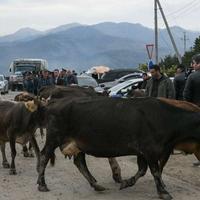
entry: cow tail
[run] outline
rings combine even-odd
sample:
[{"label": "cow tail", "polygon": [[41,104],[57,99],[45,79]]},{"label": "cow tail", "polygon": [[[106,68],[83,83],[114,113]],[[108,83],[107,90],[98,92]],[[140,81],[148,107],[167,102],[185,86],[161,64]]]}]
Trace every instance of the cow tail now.
[{"label": "cow tail", "polygon": [[55,153],[52,153],[52,156],[50,158],[50,165],[53,166],[55,165],[55,157],[56,159]]}]

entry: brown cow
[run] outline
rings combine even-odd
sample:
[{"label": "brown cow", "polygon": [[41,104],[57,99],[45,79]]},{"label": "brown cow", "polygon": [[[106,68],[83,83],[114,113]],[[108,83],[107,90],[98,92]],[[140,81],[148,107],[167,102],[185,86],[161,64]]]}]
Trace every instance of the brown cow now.
[{"label": "brown cow", "polygon": [[39,164],[39,148],[35,139],[34,134],[38,126],[43,122],[44,122],[44,109],[38,101],[19,102],[19,103],[7,101],[0,101],[0,141],[3,159],[3,166],[5,167],[9,167],[9,165],[5,156],[5,142],[10,142],[11,152],[12,161],[11,164],[10,174],[16,174],[15,163],[15,158],[16,154],[15,143],[17,142],[21,144],[24,144],[28,142],[26,141],[30,141],[35,151],[37,159],[37,168]]},{"label": "brown cow", "polygon": [[[15,96],[14,101],[21,102],[25,102],[33,100],[37,99],[36,98],[33,94],[27,92],[23,92]],[[23,146],[23,151],[24,157],[34,157],[34,156],[31,143],[29,143],[29,148],[27,148],[26,144],[21,145]],[[44,132],[42,127],[38,128],[40,129],[40,132],[42,139],[44,135]]]}]

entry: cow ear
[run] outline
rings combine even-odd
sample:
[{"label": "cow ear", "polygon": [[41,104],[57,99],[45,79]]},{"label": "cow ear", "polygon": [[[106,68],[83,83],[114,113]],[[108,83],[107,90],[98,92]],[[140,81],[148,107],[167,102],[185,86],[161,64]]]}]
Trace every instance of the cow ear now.
[{"label": "cow ear", "polygon": [[32,101],[28,101],[24,103],[26,108],[31,112],[35,112],[38,108],[38,106],[34,101],[33,99]]}]

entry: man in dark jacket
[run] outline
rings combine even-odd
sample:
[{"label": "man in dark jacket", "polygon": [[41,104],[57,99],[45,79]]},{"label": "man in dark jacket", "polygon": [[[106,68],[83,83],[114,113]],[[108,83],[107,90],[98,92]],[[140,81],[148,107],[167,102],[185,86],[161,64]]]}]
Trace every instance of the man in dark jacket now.
[{"label": "man in dark jacket", "polygon": [[56,85],[65,85],[65,81],[64,78],[61,77],[59,73],[59,70],[57,69],[56,68],[53,72],[53,83]]},{"label": "man in dark jacket", "polygon": [[142,75],[143,81],[140,87],[140,89],[145,89],[146,87],[147,82],[150,78],[147,73],[143,73]]},{"label": "man in dark jacket", "polygon": [[[188,77],[183,93],[183,99],[187,101],[191,102],[200,106],[200,54],[197,54],[192,57],[192,65],[195,72],[191,73]],[[199,160],[198,162],[194,163],[194,166],[199,166],[200,164]]]},{"label": "man in dark jacket", "polygon": [[153,65],[150,70],[151,76],[152,76],[147,82],[147,84],[145,90],[145,96],[152,97],[162,97],[174,99],[175,97],[175,92],[173,84],[171,80],[160,72],[160,67],[157,65]]},{"label": "man in dark jacket", "polygon": [[42,76],[39,78],[38,83],[38,90],[42,88],[40,87],[47,86],[53,85],[53,81],[51,77],[50,78],[48,70],[43,70],[42,72]]},{"label": "man in dark jacket", "polygon": [[176,75],[174,79],[174,85],[176,96],[176,100],[183,100],[183,92],[185,85],[186,81],[186,77],[185,68],[183,65],[179,65],[177,68]]},{"label": "man in dark jacket", "polygon": [[193,56],[192,59],[193,69],[194,67],[195,72],[191,73],[188,78],[186,82],[186,84],[183,93],[183,99],[190,102],[197,104],[199,107],[200,105],[200,54],[197,54]]},{"label": "man in dark jacket", "polygon": [[67,85],[79,84],[78,83],[76,75],[74,75],[69,69],[67,72]]}]

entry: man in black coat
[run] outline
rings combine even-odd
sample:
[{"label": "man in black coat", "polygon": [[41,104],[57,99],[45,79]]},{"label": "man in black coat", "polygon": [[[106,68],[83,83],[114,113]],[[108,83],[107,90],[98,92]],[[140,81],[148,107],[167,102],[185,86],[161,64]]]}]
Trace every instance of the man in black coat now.
[{"label": "man in black coat", "polygon": [[[190,102],[197,104],[199,107],[200,105],[200,54],[197,54],[192,57],[192,65],[195,72],[191,73],[188,78],[186,82],[186,84],[183,93],[183,99]],[[200,164],[200,162],[198,162],[194,163],[195,166],[199,166]]]},{"label": "man in black coat", "polygon": [[186,84],[183,93],[183,99],[190,102],[197,104],[199,107],[200,105],[200,54],[197,54],[193,56],[192,59],[193,69],[194,67],[195,72],[190,74],[186,82]]},{"label": "man in black coat", "polygon": [[176,96],[176,100],[183,100],[183,92],[185,85],[186,81],[186,77],[185,68],[183,65],[179,65],[177,68],[176,76],[175,77],[173,82],[174,84],[175,92]]}]

